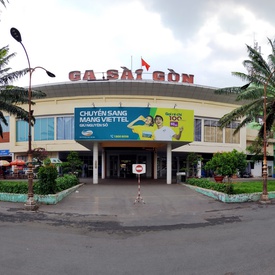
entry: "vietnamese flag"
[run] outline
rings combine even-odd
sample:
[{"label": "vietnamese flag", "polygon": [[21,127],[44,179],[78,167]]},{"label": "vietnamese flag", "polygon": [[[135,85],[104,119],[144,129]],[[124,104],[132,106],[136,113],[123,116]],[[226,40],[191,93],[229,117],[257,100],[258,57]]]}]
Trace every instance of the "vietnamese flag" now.
[{"label": "vietnamese flag", "polygon": [[142,57],[141,60],[141,65],[146,67],[147,71],[149,70],[150,66],[147,62],[146,63]]}]

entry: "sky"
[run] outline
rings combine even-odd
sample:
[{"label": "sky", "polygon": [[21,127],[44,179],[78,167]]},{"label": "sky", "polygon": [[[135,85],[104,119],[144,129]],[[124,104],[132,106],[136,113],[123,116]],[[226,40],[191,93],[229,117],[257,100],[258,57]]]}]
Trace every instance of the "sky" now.
[{"label": "sky", "polygon": [[[258,48],[266,59],[271,52],[271,48],[268,42],[268,38],[275,39],[275,2],[268,0],[195,0],[191,1],[183,0],[51,0],[45,1],[29,0],[10,0],[5,7],[0,5],[0,27],[1,47],[9,45],[10,53],[16,53],[16,57],[11,60],[9,66],[14,71],[28,67],[26,56],[22,47],[10,34],[10,30],[13,26],[20,31],[23,43],[27,51],[32,68],[41,66],[55,74],[56,78],[49,78],[42,69],[37,69],[32,75],[32,85],[36,85],[70,81],[68,75],[70,71],[81,71],[83,77],[85,70],[93,70],[99,79],[109,69],[118,69],[121,77],[122,65],[134,71],[141,68],[141,56],[150,66],[148,73],[144,67],[144,79],[151,79],[153,71],[163,71],[167,75],[169,67],[179,74],[185,73],[194,75],[194,84],[219,88],[233,86],[241,86],[245,84],[239,79],[231,75],[232,72],[247,72],[242,63],[247,57],[247,45]],[[29,79],[27,75],[12,84],[19,86],[29,86]]]}]

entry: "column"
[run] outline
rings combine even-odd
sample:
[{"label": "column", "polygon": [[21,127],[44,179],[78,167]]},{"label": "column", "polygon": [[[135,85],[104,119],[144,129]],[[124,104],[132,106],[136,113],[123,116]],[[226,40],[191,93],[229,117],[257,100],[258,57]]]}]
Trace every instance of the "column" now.
[{"label": "column", "polygon": [[101,178],[104,179],[105,179],[105,169],[106,171],[105,166],[105,151],[103,147],[102,149],[102,156],[101,160],[102,158],[101,165],[101,170],[102,168],[101,174]]},{"label": "column", "polygon": [[93,184],[98,184],[98,143],[96,142],[94,142],[93,147]]},{"label": "column", "polygon": [[201,170],[202,166],[202,162],[200,159],[197,164],[197,175],[195,175],[199,178],[201,178],[201,174],[202,168]]},{"label": "column", "polygon": [[157,179],[157,151],[155,148],[153,155],[154,161],[153,159],[154,165],[154,179]]},{"label": "column", "polygon": [[166,161],[167,173],[167,184],[171,184],[172,182],[172,151],[171,142],[168,142],[167,145],[167,154],[166,159],[167,163]]}]

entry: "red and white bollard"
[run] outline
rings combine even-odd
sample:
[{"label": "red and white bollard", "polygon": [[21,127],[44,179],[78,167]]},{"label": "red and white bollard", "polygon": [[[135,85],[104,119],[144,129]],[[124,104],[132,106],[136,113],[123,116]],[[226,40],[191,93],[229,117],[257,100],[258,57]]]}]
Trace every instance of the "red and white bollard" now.
[{"label": "red and white bollard", "polygon": [[141,198],[141,193],[140,189],[141,191],[140,182],[140,174],[138,174],[138,195],[134,203],[135,205],[138,201],[139,203],[143,202],[145,205],[145,203],[142,197]]}]

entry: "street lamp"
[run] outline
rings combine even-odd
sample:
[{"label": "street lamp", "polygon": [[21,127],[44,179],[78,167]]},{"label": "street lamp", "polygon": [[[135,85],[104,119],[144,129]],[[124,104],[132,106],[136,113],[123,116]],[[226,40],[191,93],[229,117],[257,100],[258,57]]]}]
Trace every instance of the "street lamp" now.
[{"label": "street lamp", "polygon": [[32,140],[31,131],[33,112],[31,108],[32,91],[31,86],[32,73],[37,69],[42,69],[46,72],[49,77],[55,77],[55,75],[44,68],[40,66],[35,67],[31,69],[29,57],[25,47],[22,41],[21,35],[19,31],[15,28],[11,28],[10,32],[12,37],[18,42],[22,45],[23,48],[27,58],[28,64],[29,77],[28,98],[28,197],[25,205],[25,209],[28,210],[36,210],[38,207],[34,200],[33,187],[33,175],[32,154]]},{"label": "street lamp", "polygon": [[267,91],[266,93],[267,86],[269,82],[275,71],[274,69],[270,74],[267,80],[264,85],[264,105],[263,112],[264,110],[263,124],[264,122],[263,128],[264,126],[263,135],[263,167],[262,171],[263,175],[263,189],[260,201],[263,203],[268,203],[271,201],[268,199],[267,182],[267,138],[266,123],[267,115],[266,111],[267,107]]}]

